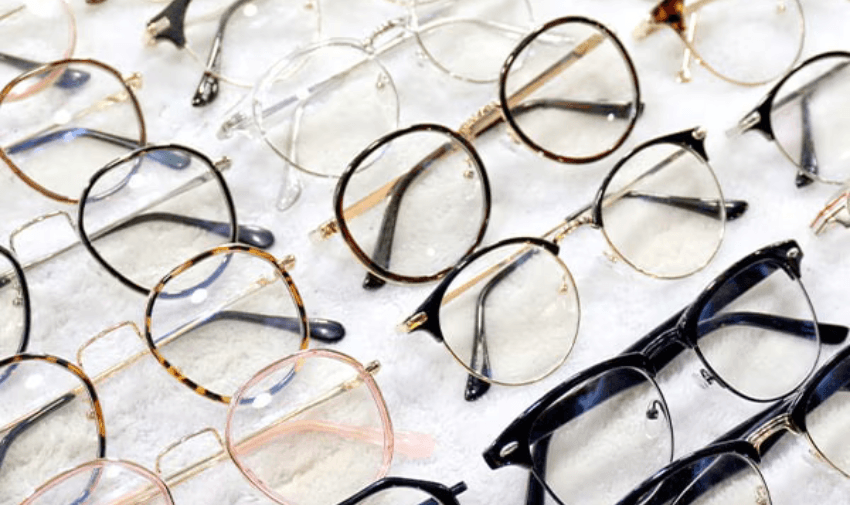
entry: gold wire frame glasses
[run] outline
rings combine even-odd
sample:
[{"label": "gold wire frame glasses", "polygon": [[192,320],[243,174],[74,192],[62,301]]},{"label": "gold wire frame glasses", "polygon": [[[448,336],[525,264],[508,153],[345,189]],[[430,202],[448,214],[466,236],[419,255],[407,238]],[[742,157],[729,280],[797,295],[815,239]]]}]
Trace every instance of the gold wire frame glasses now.
[{"label": "gold wire frame glasses", "polygon": [[[647,18],[634,29],[634,37],[640,41],[664,26],[670,27],[682,41],[685,47],[681,68],[677,77],[680,82],[688,82],[692,79],[691,65],[694,61],[716,76],[734,84],[752,86],[767,83],[779,77],[793,67],[801,54],[805,35],[805,24],[802,6],[799,0],[663,0],[656,5]],[[768,40],[770,51],[760,50]]]}]

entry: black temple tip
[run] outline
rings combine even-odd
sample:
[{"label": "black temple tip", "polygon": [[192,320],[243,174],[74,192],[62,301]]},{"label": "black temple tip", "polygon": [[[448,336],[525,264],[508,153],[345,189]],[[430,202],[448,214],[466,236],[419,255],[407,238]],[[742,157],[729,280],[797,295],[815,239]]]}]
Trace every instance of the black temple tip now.
[{"label": "black temple tip", "polygon": [[219,84],[218,79],[213,76],[205,73],[192,99],[192,105],[195,107],[202,107],[208,105],[216,99],[219,91]]},{"label": "black temple tip", "polygon": [[482,397],[490,388],[491,384],[474,376],[470,375],[467,380],[465,392],[465,401],[474,401]]},{"label": "black temple tip", "polygon": [[822,343],[834,345],[844,343],[847,337],[849,329],[844,326],[825,323],[818,323],[818,330]]},{"label": "black temple tip", "polygon": [[250,225],[240,225],[238,228],[237,240],[242,243],[256,247],[266,249],[270,247],[274,244],[275,240],[274,234],[269,230],[258,226]]},{"label": "black temple tip", "polygon": [[386,283],[385,281],[376,276],[371,273],[367,273],[365,277],[363,282],[362,287],[367,290],[376,290],[384,286]]},{"label": "black temple tip", "polygon": [[737,219],[743,215],[748,210],[749,206],[748,202],[744,200],[728,200],[724,203],[726,204],[726,214],[727,220],[733,220]]},{"label": "black temple tip", "polygon": [[805,187],[813,183],[814,179],[810,176],[805,173],[798,172],[795,183],[797,188]]},{"label": "black temple tip", "polygon": [[338,342],[343,339],[347,332],[341,323],[335,321],[324,319],[314,319],[309,320],[310,337],[319,341],[327,343],[333,343]]}]

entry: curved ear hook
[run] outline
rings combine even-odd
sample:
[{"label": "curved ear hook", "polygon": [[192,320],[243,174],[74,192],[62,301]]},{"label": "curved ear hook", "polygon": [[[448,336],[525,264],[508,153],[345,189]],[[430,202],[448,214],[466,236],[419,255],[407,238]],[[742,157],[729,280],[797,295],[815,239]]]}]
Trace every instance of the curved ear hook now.
[{"label": "curved ear hook", "polygon": [[[65,211],[54,211],[34,218],[20,226],[11,232],[9,239],[10,250],[17,256],[20,256],[15,245],[15,240],[24,230],[42,222],[59,216],[64,216],[72,230],[72,231],[76,232],[76,225],[70,215]],[[54,256],[49,256],[45,260],[50,258]]]}]

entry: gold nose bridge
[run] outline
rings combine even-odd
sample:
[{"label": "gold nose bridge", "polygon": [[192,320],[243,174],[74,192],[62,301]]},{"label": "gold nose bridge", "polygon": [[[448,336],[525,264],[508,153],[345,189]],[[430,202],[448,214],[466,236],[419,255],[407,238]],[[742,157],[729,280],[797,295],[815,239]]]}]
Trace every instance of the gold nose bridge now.
[{"label": "gold nose bridge", "polygon": [[592,224],[592,218],[587,215],[579,218],[566,221],[560,228],[560,231],[557,231],[552,239],[555,244],[559,244],[566,236],[572,233],[580,227]]},{"label": "gold nose bridge", "polygon": [[787,413],[780,416],[772,419],[748,437],[747,440],[760,452],[762,444],[781,431],[788,431],[792,433],[798,432]]}]

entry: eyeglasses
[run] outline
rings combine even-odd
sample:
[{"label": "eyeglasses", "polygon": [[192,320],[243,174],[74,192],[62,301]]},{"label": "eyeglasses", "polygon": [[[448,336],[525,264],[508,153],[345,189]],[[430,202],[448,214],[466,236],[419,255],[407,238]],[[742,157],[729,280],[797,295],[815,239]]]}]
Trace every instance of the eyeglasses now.
[{"label": "eyeglasses", "polygon": [[54,505],[58,503],[113,505],[126,504],[126,497],[144,495],[144,501],[133,502],[148,505],[174,505],[170,491],[163,481],[156,475],[143,467],[129,461],[105,459],[99,459],[82,464],[55,477],[40,487],[20,505]]},{"label": "eyeglasses", "polygon": [[559,244],[568,234],[585,225],[601,229],[615,254],[641,273],[660,278],[678,278],[700,270],[712,260],[721,243],[727,219],[736,219],[748,208],[745,201],[725,201],[704,150],[704,131],[695,129],[657,138],[639,146],[619,162],[604,180],[593,203],[578,210],[539,239],[522,237],[505,240],[472,254],[448,274],[422,304],[399,326],[401,331],[427,330],[472,374],[467,383],[466,398],[473,401],[485,393],[490,384],[521,385],[541,380],[556,370],[568,357],[578,332],[580,316],[578,289],[568,267],[558,258]]},{"label": "eyeglasses", "polygon": [[752,130],[759,131],[769,140],[774,141],[779,149],[797,168],[796,184],[799,188],[815,181],[833,184],[841,184],[850,179],[847,160],[850,155],[846,132],[850,125],[848,90],[850,82],[850,52],[835,51],[818,54],[810,58],[783,77],[751,112],[747,113],[734,129],[730,130],[730,135],[743,133]]},{"label": "eyeglasses", "polygon": [[[22,71],[27,71],[41,66],[44,62],[71,57],[75,48],[76,40],[76,26],[73,12],[69,4],[63,0],[45,0],[38,2],[29,2],[21,0],[12,2],[4,7],[0,7],[0,38],[7,42],[0,52],[0,83],[8,82]],[[86,72],[73,69],[58,70],[44,73],[29,82],[29,86],[17,89],[15,93],[8,96],[5,100],[15,100],[25,98],[51,85],[68,90],[84,85],[91,76]],[[14,47],[7,43],[14,40]],[[12,49],[13,53],[5,52]]]},{"label": "eyeglasses", "polygon": [[[759,85],[773,80],[789,70],[796,62],[801,54],[805,33],[805,25],[802,7],[799,0],[693,0],[686,5],[685,0],[662,0],[651,12],[647,19],[634,29],[635,39],[643,39],[664,26],[669,26],[679,37],[685,45],[683,60],[678,76],[680,82],[691,81],[690,65],[693,60],[718,77],[734,84],[745,85]],[[767,43],[771,46],[769,52],[756,50]]]},{"label": "eyeglasses", "polygon": [[0,276],[0,358],[24,352],[28,346],[31,318],[29,293],[24,272],[17,260],[11,252],[0,246],[0,272],[9,272]]},{"label": "eyeglasses", "polygon": [[[357,157],[339,183],[334,196],[336,217],[313,232],[312,238],[326,238],[339,231],[349,248],[369,272],[363,287],[376,288],[388,281],[403,283],[425,282],[441,278],[479,245],[485,232],[490,212],[489,184],[483,166],[471,145],[460,135],[438,125],[417,125],[382,138]],[[658,277],[678,277],[697,271],[712,258],[721,241],[725,220],[737,218],[747,208],[744,201],[725,202],[704,150],[702,130],[691,130],[657,138],[641,145],[619,161],[605,179],[593,204],[582,208],[544,236],[557,242],[581,225],[600,227],[616,252],[638,270]],[[643,239],[654,234],[660,239],[650,248]],[[636,232],[647,225],[653,227],[641,235]]]},{"label": "eyeglasses", "polygon": [[[793,240],[760,249],[736,263],[720,275],[690,304],[617,356],[587,369],[551,390],[509,425],[483,455],[492,469],[514,464],[531,469],[530,492],[542,496],[541,487],[563,504],[569,496],[580,495],[586,503],[612,503],[648,475],[648,470],[662,467],[673,458],[673,435],[667,402],[655,379],[659,372],[684,351],[693,348],[702,366],[700,374],[707,384],[716,383],[741,398],[759,402],[774,401],[796,391],[813,373],[823,344],[837,345],[846,341],[847,327],[818,323],[800,277],[801,249]],[[600,471],[609,476],[616,470],[617,479],[599,478]]]},{"label": "eyeglasses", "polygon": [[[0,402],[4,406],[0,411],[0,486],[3,490],[0,500],[1,505],[17,505],[40,484],[59,473],[91,459],[104,457],[106,448],[106,432],[102,410],[92,382],[79,367],[60,358],[44,355],[20,354],[0,360]],[[44,397],[55,399],[45,405]]]},{"label": "eyeglasses", "polygon": [[[71,59],[52,62],[24,73],[9,82],[0,92],[0,158],[29,186],[48,198],[67,203],[76,203],[88,180],[95,170],[128,151],[147,145],[146,131],[140,106],[132,88],[141,86],[141,76],[137,74],[124,78],[112,67],[94,60],[75,60]],[[69,69],[88,72],[89,78],[87,84],[70,90],[56,87],[46,87],[35,93],[29,91],[43,83],[45,75],[64,72]],[[14,101],[8,99],[13,96],[21,97]]]},{"label": "eyeglasses", "polygon": [[[319,177],[338,177],[341,170],[364,145],[398,127],[400,115],[399,98],[392,74],[382,60],[406,42],[415,41],[421,52],[440,70],[458,79],[476,82],[491,82],[496,80],[499,68],[518,38],[530,28],[531,9],[526,0],[464,1],[410,2],[409,15],[385,21],[360,42],[349,39],[330,39],[293,52],[271,67],[256,84],[248,101],[251,105],[230,115],[219,129],[219,138],[228,138],[235,132],[258,133],[273,150],[295,168]],[[327,142],[329,128],[338,133],[332,142]]]},{"label": "eyeglasses", "polygon": [[[639,87],[634,67],[625,49],[613,33],[596,21],[578,17],[565,17],[550,21],[522,38],[503,62],[499,76],[499,100],[488,104],[471,116],[459,129],[461,135],[471,141],[504,121],[518,140],[540,155],[564,163],[588,163],[605,157],[620,146],[633,128],[641,109]],[[396,96],[390,75],[375,59],[358,53],[324,65],[297,57],[283,62],[270,72],[265,84],[256,89],[252,99],[254,121],[268,143],[294,167],[317,175],[336,176],[365,144],[396,127],[398,111]],[[221,133],[225,136],[234,128],[247,126],[248,114],[239,113],[225,122]],[[336,141],[328,145],[327,138],[329,128],[341,132]],[[283,198],[288,203],[297,198],[297,187]],[[304,81],[315,83],[305,91]],[[345,173],[357,170],[349,163]]]},{"label": "eyeglasses", "polygon": [[850,477],[850,455],[846,441],[848,390],[850,383],[850,348],[845,348],[824,365],[797,394],[770,407],[741,424],[707,447],[672,463],[637,487],[616,505],[656,505],[693,503],[697,500],[706,504],[734,503],[738,504],[769,505],[771,500],[767,485],[758,467],[766,454],[786,432],[805,437],[818,459],[828,464],[846,477]]},{"label": "eyeglasses", "polygon": [[[180,49],[185,49],[203,68],[203,75],[192,99],[192,104],[197,107],[208,105],[218,96],[221,81],[248,88],[256,78],[257,70],[265,68],[272,62],[268,59],[317,38],[320,32],[321,18],[318,0],[260,2],[245,2],[241,0],[229,0],[210,3],[187,0],[173,0],[147,23],[146,34],[150,44],[167,39]],[[223,71],[225,29],[229,41],[238,43],[238,52],[234,49],[226,59],[226,66]],[[201,47],[209,47],[207,58],[200,57]],[[251,58],[236,58],[237,54],[250,54]]]},{"label": "eyeglasses", "polygon": [[[467,488],[462,482],[450,489],[437,484],[394,478],[373,482],[387,474],[394,451],[421,457],[432,450],[433,440],[426,435],[409,433],[396,438],[383,397],[372,375],[381,367],[376,361],[364,366],[350,356],[334,351],[313,349],[299,352],[271,364],[249,379],[232,398],[227,414],[224,438],[214,428],[206,428],[183,438],[165,449],[157,458],[156,469],[172,489],[227,459],[231,459],[251,484],[276,503],[342,503],[348,505],[365,501],[371,503],[397,497],[393,490],[402,485],[407,496],[417,488],[425,493],[423,503],[427,503],[428,494],[440,504],[456,505],[454,496]],[[212,437],[221,448],[216,453],[169,472],[167,456],[183,444],[200,436]],[[346,472],[329,472],[328,467],[346,468]]]}]

